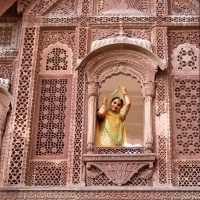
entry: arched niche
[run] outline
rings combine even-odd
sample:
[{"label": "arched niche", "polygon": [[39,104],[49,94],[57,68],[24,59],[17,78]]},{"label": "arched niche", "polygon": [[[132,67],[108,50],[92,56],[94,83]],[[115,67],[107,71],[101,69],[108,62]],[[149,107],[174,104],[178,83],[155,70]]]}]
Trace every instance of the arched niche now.
[{"label": "arched niche", "polygon": [[152,106],[155,90],[156,83],[155,82],[155,75],[157,71],[158,67],[163,70],[165,69],[165,65],[161,62],[159,58],[149,50],[134,44],[121,43],[117,44],[112,44],[103,46],[93,51],[89,54],[82,60],[76,70],[78,70],[84,67],[86,68],[87,77],[88,93],[88,116],[87,139],[87,153],[93,153],[95,136],[96,116],[97,101],[100,87],[103,82],[108,78],[114,75],[122,74],[132,76],[130,77],[136,78],[138,82],[140,82],[144,99],[144,142],[145,152],[152,152],[153,148],[153,139],[152,110]]}]

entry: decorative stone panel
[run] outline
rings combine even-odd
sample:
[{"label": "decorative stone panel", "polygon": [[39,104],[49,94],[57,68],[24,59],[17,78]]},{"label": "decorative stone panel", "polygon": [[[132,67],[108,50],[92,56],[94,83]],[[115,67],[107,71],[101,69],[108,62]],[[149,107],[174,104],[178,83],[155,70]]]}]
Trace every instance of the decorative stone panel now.
[{"label": "decorative stone panel", "polygon": [[190,75],[194,74],[195,75],[199,74],[199,50],[195,45],[187,43],[185,43],[178,45],[173,51],[172,58],[172,62],[173,68],[172,73],[178,75],[188,74]]},{"label": "decorative stone panel", "polygon": [[[171,0],[171,6],[170,13],[173,15],[194,15],[198,14],[199,11],[196,10],[198,10],[199,4],[196,0],[190,1],[192,0]],[[196,1],[196,7],[194,10],[194,5],[192,4]]]},{"label": "decorative stone panel", "polygon": [[191,160],[187,159],[189,160],[174,160],[173,167],[174,167],[173,182],[174,186],[195,187],[193,186],[200,187],[200,160]]},{"label": "decorative stone panel", "polygon": [[21,190],[12,190],[0,192],[0,198],[4,200],[14,200],[18,199],[23,200],[33,199],[35,200],[40,199],[47,200],[51,199],[58,200],[80,200],[78,199],[85,200],[89,200],[87,199],[94,200],[131,200],[135,199],[140,200],[164,200],[168,199],[173,200],[183,200],[187,199],[192,200],[198,200],[200,197],[199,190],[193,190],[185,191],[185,188],[181,189],[178,191],[174,191],[171,187],[163,190],[163,186],[162,191],[158,191],[160,188],[151,189],[147,190],[142,190],[140,186],[133,190],[126,190],[118,186],[117,191],[112,189],[108,190],[109,189],[103,190],[98,190],[95,188],[86,190],[82,188],[78,191],[74,189],[70,189],[66,191],[66,186],[59,189],[49,191],[44,189],[44,190],[38,188],[33,190],[29,189],[29,191]]},{"label": "decorative stone panel", "polygon": [[176,159],[182,159],[186,158],[191,159],[195,159],[199,158],[200,150],[199,130],[200,124],[200,114],[199,116],[200,108],[200,104],[199,100],[200,96],[200,82],[199,77],[191,76],[180,76],[176,77],[175,75],[172,80],[173,86],[173,90],[172,95],[173,93],[172,110],[173,116],[172,120],[173,150],[173,157]]},{"label": "decorative stone panel", "polygon": [[[83,161],[85,162],[86,174],[86,186],[113,185],[148,185],[152,182],[147,179],[150,179],[153,173],[153,164],[155,160],[155,154],[138,154],[140,155],[132,154],[120,154],[122,155],[116,154],[96,155],[92,155],[86,154],[88,155],[83,155]],[[134,177],[134,180],[131,178]]]},{"label": "decorative stone panel", "polygon": [[12,145],[10,149],[10,158],[8,167],[9,169],[9,173],[7,176],[6,184],[12,185],[23,184],[25,183],[25,176],[27,160],[29,143],[30,131],[30,125],[28,120],[30,119],[30,105],[32,94],[30,90],[30,85],[32,84],[34,63],[35,50],[35,45],[37,42],[37,30],[34,28],[23,28],[23,42],[22,51],[20,59],[20,67],[18,77],[19,81],[17,85],[19,91],[16,98],[15,110],[13,111],[15,115],[14,119],[13,126]]},{"label": "decorative stone panel", "polygon": [[68,166],[66,161],[46,161],[42,160],[44,161],[32,161],[30,162],[29,177],[28,185],[33,186],[64,186],[66,185],[67,173]]},{"label": "decorative stone panel", "polygon": [[124,1],[126,0],[118,1],[101,0],[99,1],[95,0],[94,6],[95,5],[96,5],[95,12],[95,14],[104,15],[109,15],[124,14],[129,15],[127,14],[138,15],[146,15],[151,13],[151,10],[150,10],[152,2],[150,1],[145,0],[139,1]]},{"label": "decorative stone panel", "polygon": [[67,150],[70,125],[70,107],[71,101],[70,97],[71,91],[71,76],[54,76],[40,75],[38,79],[38,88],[36,108],[35,107],[36,112],[36,116],[38,116],[34,121],[34,126],[33,128],[35,143],[33,146],[33,157],[39,157],[43,159],[48,156],[50,160],[53,157],[59,158],[58,157],[66,158],[67,154]]},{"label": "decorative stone panel", "polygon": [[46,48],[45,48],[41,57],[42,57],[41,66],[39,74],[55,74],[56,72],[56,75],[61,74],[71,74],[72,72],[72,56],[73,58],[72,50],[66,45],[59,43],[57,43],[55,44],[50,45]]}]

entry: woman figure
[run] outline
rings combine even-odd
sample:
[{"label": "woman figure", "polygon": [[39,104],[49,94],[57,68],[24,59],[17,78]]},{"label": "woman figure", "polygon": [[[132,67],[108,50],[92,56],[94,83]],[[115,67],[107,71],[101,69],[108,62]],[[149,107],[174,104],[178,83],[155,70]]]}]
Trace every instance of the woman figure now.
[{"label": "woman figure", "polygon": [[123,146],[127,143],[126,138],[126,132],[124,124],[125,117],[129,110],[131,105],[131,102],[127,92],[126,88],[122,86],[120,86],[123,95],[126,103],[123,105],[124,103],[121,97],[115,97],[111,100],[108,110],[107,107],[108,100],[105,96],[103,99],[102,104],[100,108],[97,113],[98,121],[97,125],[96,142],[96,146],[108,146],[106,147],[114,146]]}]

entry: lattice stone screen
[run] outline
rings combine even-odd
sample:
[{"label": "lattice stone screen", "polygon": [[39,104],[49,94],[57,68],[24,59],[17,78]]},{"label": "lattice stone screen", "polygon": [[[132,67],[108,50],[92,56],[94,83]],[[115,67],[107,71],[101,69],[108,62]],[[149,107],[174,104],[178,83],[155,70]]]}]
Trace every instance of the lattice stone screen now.
[{"label": "lattice stone screen", "polygon": [[38,98],[38,111],[37,115],[38,117],[38,121],[36,127],[38,127],[36,133],[37,133],[36,150],[34,154],[37,156],[41,156],[52,155],[61,156],[66,155],[67,151],[66,149],[67,143],[67,134],[69,127],[66,127],[66,122],[70,120],[66,117],[67,110],[66,105],[67,107],[67,101],[71,101],[68,95],[69,86],[67,89],[68,82],[68,78],[64,78],[60,79],[51,77],[52,78],[39,77],[39,88],[40,94]]},{"label": "lattice stone screen", "polygon": [[[57,186],[66,184],[67,169],[67,160],[69,130],[70,128],[69,124],[70,120],[70,104],[71,82],[71,75],[56,76],[50,75],[46,76],[41,74],[38,78],[38,90],[36,108],[36,117],[34,133],[35,135],[32,154],[32,160],[30,161],[29,178],[28,184],[30,185],[43,186],[50,185],[52,186],[57,185]],[[34,161],[38,158],[40,158],[40,161]],[[56,159],[58,159],[65,159],[62,161]]]},{"label": "lattice stone screen", "polygon": [[199,158],[200,150],[199,132],[200,124],[200,104],[199,100],[200,96],[200,81],[198,78],[188,77],[187,79],[184,77],[178,77],[174,79],[174,93],[173,116],[173,124],[174,152],[174,158]]}]

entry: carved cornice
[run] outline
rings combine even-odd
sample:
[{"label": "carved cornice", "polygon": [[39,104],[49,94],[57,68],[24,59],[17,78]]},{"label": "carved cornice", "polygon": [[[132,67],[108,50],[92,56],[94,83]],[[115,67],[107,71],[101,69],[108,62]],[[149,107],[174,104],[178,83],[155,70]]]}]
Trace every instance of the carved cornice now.
[{"label": "carved cornice", "polygon": [[100,40],[96,40],[92,43],[91,47],[91,51],[92,51],[98,48],[111,44],[121,43],[125,43],[134,44],[140,46],[149,50],[150,51],[152,51],[151,45],[150,41],[138,38],[132,38],[125,36],[120,35],[120,36],[115,37],[111,38],[108,38]]},{"label": "carved cornice", "polygon": [[113,161],[135,161],[139,162],[143,161],[144,162],[154,162],[156,158],[156,154],[152,153],[146,154],[148,153],[143,153],[139,154],[103,154],[105,155],[99,154],[83,154],[83,161],[86,162],[93,162],[98,161],[105,162],[103,161],[107,162],[108,160]]}]

